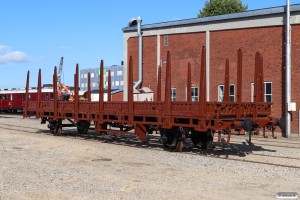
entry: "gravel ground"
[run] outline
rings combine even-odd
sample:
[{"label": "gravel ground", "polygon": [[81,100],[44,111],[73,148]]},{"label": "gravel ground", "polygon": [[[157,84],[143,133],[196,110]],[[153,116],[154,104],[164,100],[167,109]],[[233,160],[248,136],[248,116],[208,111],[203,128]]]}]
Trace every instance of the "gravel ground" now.
[{"label": "gravel ground", "polygon": [[[259,146],[250,147],[244,144],[246,138],[238,137],[233,137],[230,151],[224,151],[225,147],[221,146],[222,151],[206,151],[194,150],[189,146],[185,152],[179,153],[163,151],[155,136],[148,144],[143,144],[130,137],[115,138],[110,136],[100,138],[81,137],[72,135],[61,137],[52,136],[47,130],[46,126],[33,119],[22,119],[18,115],[11,118],[0,118],[0,154],[1,162],[0,173],[0,199],[83,199],[198,199],[275,199],[278,192],[300,192],[300,169],[237,161],[225,158],[245,159],[263,161],[271,158],[264,156],[256,156],[252,154],[273,155],[274,162],[281,157],[288,156],[295,159],[286,159],[283,164],[291,162],[293,166],[300,166],[300,140],[280,138],[267,140],[260,138],[252,141],[259,143]],[[294,147],[277,147],[276,144],[288,145]],[[67,133],[74,133],[74,129],[68,129]],[[215,154],[209,157],[203,155]],[[9,131],[7,124],[11,124]],[[271,141],[265,145],[266,141]]]}]

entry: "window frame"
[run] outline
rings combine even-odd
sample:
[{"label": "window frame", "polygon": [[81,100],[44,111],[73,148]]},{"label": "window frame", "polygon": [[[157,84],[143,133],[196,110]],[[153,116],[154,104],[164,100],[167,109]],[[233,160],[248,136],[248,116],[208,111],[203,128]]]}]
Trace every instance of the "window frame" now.
[{"label": "window frame", "polygon": [[122,76],[123,75],[123,71],[119,70],[117,72],[117,76]]},{"label": "window frame", "polygon": [[[224,84],[219,84],[218,87],[218,102],[223,102],[224,98],[224,91],[225,87]],[[229,101],[231,102],[235,102],[235,84],[230,84],[229,91],[230,95],[229,93]],[[231,88],[233,88],[233,94],[231,94],[231,90],[232,92]],[[222,88],[224,89],[220,90],[222,86]]]},{"label": "window frame", "polygon": [[[198,102],[199,100],[199,87],[193,86],[191,88],[191,95],[190,93],[191,97],[192,102]],[[195,94],[195,91],[192,90],[195,89],[193,90],[197,89],[197,95],[192,95]]]},{"label": "window frame", "polygon": [[[175,88],[171,88],[171,101],[175,101],[174,102],[176,101],[177,93],[177,89]],[[175,91],[175,92],[174,93],[174,91]]]},{"label": "window frame", "polygon": [[[264,102],[272,102],[273,98],[273,93],[272,95],[273,87],[273,83],[270,81],[265,81],[264,84]],[[255,83],[251,82],[251,102],[254,102],[254,84]],[[271,84],[271,93],[269,94],[266,93],[266,86],[267,84]],[[267,96],[270,96],[271,100],[272,101],[265,101],[267,100]]]},{"label": "window frame", "polygon": [[168,34],[167,34],[165,35],[164,36],[164,46],[168,46]]}]

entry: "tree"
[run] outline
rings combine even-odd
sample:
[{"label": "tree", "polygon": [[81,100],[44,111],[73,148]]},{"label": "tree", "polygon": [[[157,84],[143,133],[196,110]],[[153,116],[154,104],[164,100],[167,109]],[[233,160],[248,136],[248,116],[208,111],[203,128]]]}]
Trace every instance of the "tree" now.
[{"label": "tree", "polygon": [[198,15],[199,18],[202,17],[214,16],[219,15],[225,14],[242,12],[247,10],[248,9],[248,5],[247,4],[243,5],[241,0],[208,0],[210,1],[206,1],[204,8],[202,9]]}]

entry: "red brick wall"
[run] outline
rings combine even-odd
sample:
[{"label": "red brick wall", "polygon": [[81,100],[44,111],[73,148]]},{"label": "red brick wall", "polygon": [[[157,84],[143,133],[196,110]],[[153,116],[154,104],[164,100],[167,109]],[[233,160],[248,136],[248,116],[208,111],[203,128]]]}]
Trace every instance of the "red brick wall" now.
[{"label": "red brick wall", "polygon": [[[172,67],[172,87],[177,88],[177,101],[186,100],[186,87],[187,67],[187,63],[190,62],[192,66],[192,86],[198,86],[199,79],[200,75],[200,67],[201,49],[205,44],[205,33],[194,33],[190,34],[170,35],[168,37],[168,46],[164,46],[164,36],[160,36],[160,40],[162,66],[162,99],[164,98],[165,76],[165,63],[166,59],[167,51],[171,51],[172,63]],[[154,98],[156,98],[157,78],[157,36],[153,36],[149,37],[143,37],[143,79],[142,86],[148,87],[154,91]],[[138,81],[138,37],[128,39],[128,59],[130,55],[133,57],[134,73],[134,81]]]},{"label": "red brick wall", "polygon": [[[277,27],[268,27],[247,29],[218,31],[210,32],[210,101],[217,101],[218,97],[218,84],[224,84],[225,62],[226,57],[230,60],[230,83],[236,85],[236,75],[237,51],[240,47],[243,52],[243,80],[242,101],[251,101],[251,82],[253,82],[254,76],[255,53],[258,51],[263,55],[264,61],[264,80],[272,83],[272,99],[274,104],[272,110],[274,117],[281,117],[284,112],[284,94],[285,90],[284,81],[285,59],[284,38],[285,36],[284,27],[279,26]],[[162,63],[162,99],[164,99],[165,75],[165,64],[167,51],[170,51],[172,60],[172,87],[177,88],[177,101],[186,100],[186,89],[187,63],[190,62],[192,66],[192,86],[199,86],[201,49],[205,44],[205,33],[200,33],[174,34],[168,36],[168,45],[164,46],[164,35],[160,36],[160,47]],[[157,71],[156,67],[157,41],[156,35],[151,37],[144,37],[143,53],[144,57],[143,61],[144,65],[143,86],[150,87],[156,95],[156,75]],[[300,25],[292,26],[292,101],[297,102],[297,109],[299,109],[300,103]],[[137,53],[138,42],[137,38],[132,38],[128,40],[128,55],[133,55],[136,59],[134,59],[134,80],[137,80]],[[293,112],[292,120],[292,133],[298,133],[298,112]]]},{"label": "red brick wall", "polygon": [[[202,46],[205,46],[205,33],[190,33],[186,34],[180,34],[168,35],[168,44],[166,47],[164,44],[164,36],[160,36],[161,58],[164,63],[167,56],[167,51],[170,51],[171,57],[171,77],[171,81],[172,87],[177,88],[177,94],[176,101],[185,101],[186,99],[187,70],[188,62],[190,62],[192,67],[191,73],[192,85],[199,87],[201,57]],[[165,75],[166,63],[162,64],[162,99],[164,99]]]},{"label": "red brick wall", "polygon": [[[155,36],[151,36],[147,37],[143,37],[143,79],[142,83],[139,87],[148,87],[154,91],[154,93],[156,93],[157,73],[157,37]],[[133,62],[133,78],[134,82],[138,82],[138,38],[136,37],[134,38],[130,38],[128,41],[128,60],[129,62],[129,57],[132,56]]]},{"label": "red brick wall", "polygon": [[292,60],[291,58],[292,76],[292,85],[291,83],[292,91],[291,89],[292,96],[291,98],[292,102],[296,102],[297,106],[297,110],[296,112],[292,112],[292,132],[297,134],[298,130],[298,126],[299,116],[298,111],[300,108],[300,25],[294,25],[296,26],[292,26],[292,31],[291,40],[292,46],[291,50],[291,54]]},{"label": "red brick wall", "polygon": [[[254,72],[254,59],[256,51],[258,51],[263,55],[264,61],[264,80],[272,82],[272,97],[273,103],[272,112],[274,117],[279,117],[284,116],[285,100],[285,46],[285,32],[284,27],[267,27],[263,28],[222,31],[211,32],[211,83],[211,100],[217,100],[217,88],[219,84],[223,84],[224,76],[225,57],[230,59],[230,83],[236,84],[236,50],[240,48],[243,50],[243,101],[251,101],[251,87],[250,83],[253,82]],[[298,104],[297,109],[299,109],[300,101],[299,102],[300,92],[300,83],[299,79],[300,75],[300,68],[299,64],[300,56],[300,35],[300,26],[293,26],[292,33],[292,100]],[[298,133],[298,112],[292,112],[292,133]]]},{"label": "red brick wall", "polygon": [[281,116],[282,94],[281,83],[282,85],[282,61],[284,52],[282,48],[283,43],[283,39],[282,35],[284,34],[282,27],[269,27],[267,28],[261,28],[221,31],[211,32],[211,44],[210,42],[211,55],[210,59],[211,65],[211,100],[217,100],[217,89],[219,84],[224,84],[225,63],[225,59],[228,58],[230,62],[230,83],[236,85],[236,77],[237,72],[236,68],[237,62],[237,50],[242,48],[243,54],[243,76],[242,97],[242,101],[251,101],[251,82],[253,82],[254,78],[255,55],[258,50],[263,57],[264,63],[264,81],[268,81],[272,82],[272,98],[274,105],[272,111],[274,116],[278,117]]},{"label": "red brick wall", "polygon": [[129,38],[127,43],[128,45],[128,61],[127,65],[129,65],[129,60],[130,56],[132,57],[133,65],[133,80],[136,81],[138,80],[138,38],[136,37],[132,38]]}]

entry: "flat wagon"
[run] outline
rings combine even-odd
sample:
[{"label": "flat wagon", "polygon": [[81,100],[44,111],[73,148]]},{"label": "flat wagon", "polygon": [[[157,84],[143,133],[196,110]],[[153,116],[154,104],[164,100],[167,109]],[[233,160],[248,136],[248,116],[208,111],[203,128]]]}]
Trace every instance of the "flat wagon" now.
[{"label": "flat wagon", "polygon": [[[78,63],[76,66],[76,71],[74,75],[74,101],[59,101],[57,93],[57,70],[55,66],[53,76],[54,96],[53,101],[43,101],[41,97],[41,70],[39,70],[37,93],[37,100],[31,100],[28,98],[29,94],[29,71],[27,75],[26,90],[23,117],[28,117],[30,113],[34,113],[37,118],[41,118],[43,123],[49,122],[48,127],[55,135],[62,135],[62,127],[70,125],[62,123],[65,119],[71,121],[76,126],[79,133],[86,133],[89,129],[91,123],[95,123],[95,130],[103,134],[110,132],[114,132],[128,134],[131,127],[134,131],[129,132],[137,135],[142,140],[146,140],[146,135],[155,132],[161,134],[161,140],[165,148],[175,151],[181,151],[185,144],[185,139],[190,137],[194,145],[205,149],[213,142],[214,134],[218,134],[218,143],[222,133],[227,135],[227,143],[229,143],[231,134],[237,130],[244,130],[250,132],[257,128],[267,128],[273,132],[278,121],[271,116],[271,109],[272,103],[268,102],[264,102],[263,71],[263,59],[259,52],[256,53],[255,60],[254,93],[254,102],[242,102],[242,50],[237,51],[237,97],[235,102],[230,102],[229,97],[229,62],[227,58],[225,66],[224,91],[224,102],[206,101],[206,50],[203,46],[201,58],[201,69],[199,86],[201,94],[198,102],[193,102],[189,96],[186,101],[171,102],[171,56],[169,51],[167,55],[165,89],[165,97],[162,101],[161,94],[161,71],[159,67],[157,86],[157,92],[155,101],[149,101],[137,102],[133,100],[133,66],[132,57],[129,58],[128,69],[128,97],[127,101],[117,102],[111,100],[110,79],[109,75],[108,96],[108,100],[104,102],[103,60],[100,66],[99,102],[92,102],[90,96],[90,76],[88,73],[88,97],[86,101],[80,101],[79,97],[78,68]],[[187,63],[188,69],[186,87],[187,85],[187,94],[191,94],[191,64]],[[249,134],[249,138],[251,143],[251,134]]]}]

